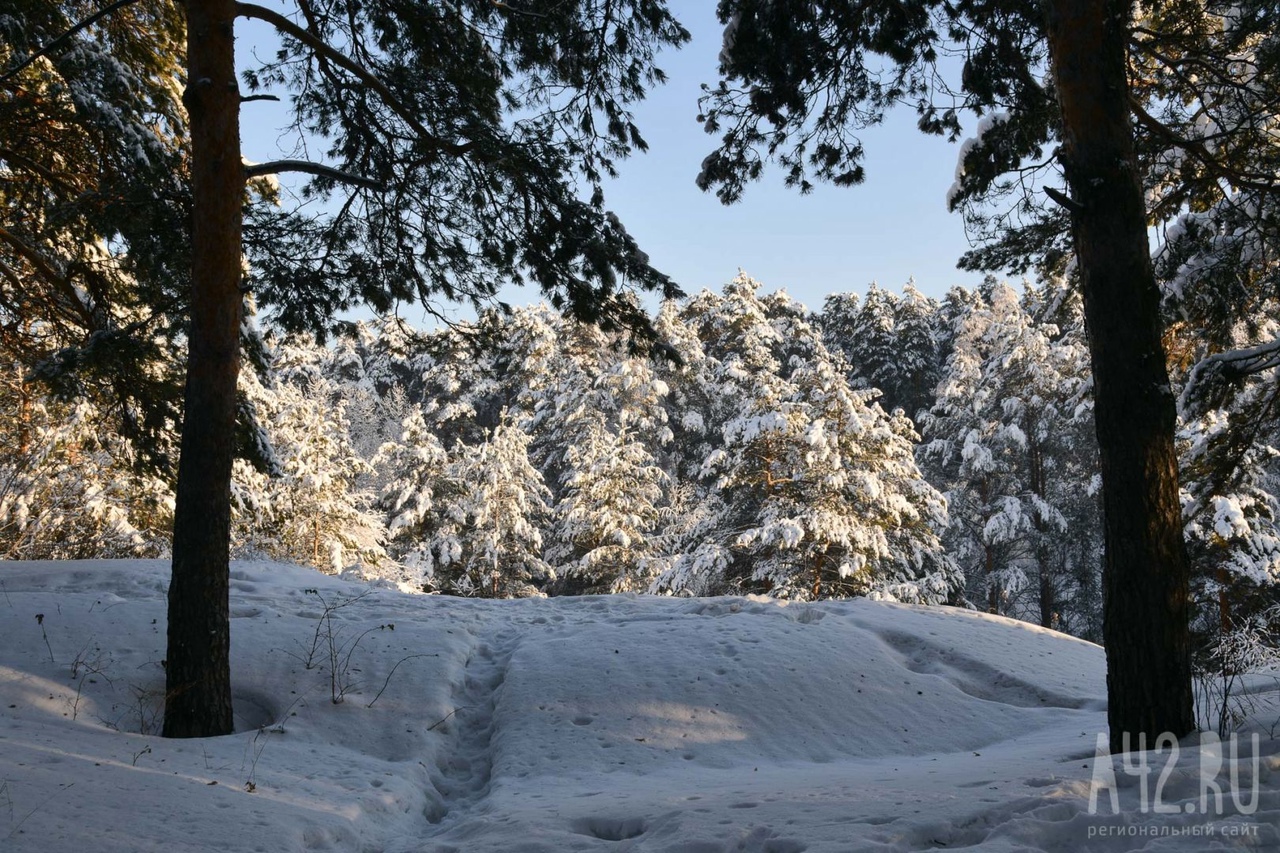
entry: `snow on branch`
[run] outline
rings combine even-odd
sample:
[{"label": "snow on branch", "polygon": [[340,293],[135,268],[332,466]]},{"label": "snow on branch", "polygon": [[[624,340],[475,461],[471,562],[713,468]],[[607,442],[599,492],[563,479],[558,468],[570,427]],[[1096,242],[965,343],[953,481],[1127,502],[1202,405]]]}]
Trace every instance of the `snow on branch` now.
[{"label": "snow on branch", "polygon": [[341,183],[351,184],[374,190],[381,191],[385,189],[385,185],[375,180],[346,172],[326,165],[303,160],[286,159],[254,164],[245,166],[246,178],[262,177],[287,172],[300,172],[328,178]]},{"label": "snow on branch", "polygon": [[1179,399],[1179,410],[1186,412],[1192,411],[1194,401],[1202,401],[1224,382],[1258,374],[1280,366],[1280,338],[1260,345],[1212,354],[1201,360],[1192,370]]},{"label": "snow on branch", "polygon": [[118,10],[139,1],[137,0],[118,0],[113,3],[75,24],[44,47],[38,50],[15,67],[9,71],[0,76],[0,83],[6,82],[20,73],[26,68],[39,59],[51,54],[77,34]]}]

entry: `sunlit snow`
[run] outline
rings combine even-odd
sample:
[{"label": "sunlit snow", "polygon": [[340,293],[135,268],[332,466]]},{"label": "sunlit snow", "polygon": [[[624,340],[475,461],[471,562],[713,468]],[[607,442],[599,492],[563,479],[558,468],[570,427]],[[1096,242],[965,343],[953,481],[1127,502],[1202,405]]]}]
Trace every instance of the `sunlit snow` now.
[{"label": "sunlit snow", "polygon": [[[1228,796],[1221,816],[1186,812],[1200,800],[1199,750],[1188,741],[1176,763],[1152,755],[1152,776],[1168,769],[1161,793],[1176,815],[1141,812],[1138,780],[1117,764],[1118,814],[1102,789],[1096,814],[1088,813],[1098,736],[1104,729],[1104,654],[1097,646],[1023,623],[963,610],[853,601],[795,604],[757,598],[691,599],[615,596],[496,601],[413,595],[268,563],[233,563],[231,611],[237,734],[214,739],[171,741],[159,737],[168,565],[163,561],[0,563],[0,849],[7,851],[453,851],[663,851],[667,853],[881,851],[946,849],[1088,851],[1206,849],[1209,828],[1222,846],[1273,849],[1280,843],[1280,756],[1267,740],[1256,763],[1262,785],[1254,814],[1243,814]],[[1239,758],[1244,785],[1253,779],[1253,762]]]}]

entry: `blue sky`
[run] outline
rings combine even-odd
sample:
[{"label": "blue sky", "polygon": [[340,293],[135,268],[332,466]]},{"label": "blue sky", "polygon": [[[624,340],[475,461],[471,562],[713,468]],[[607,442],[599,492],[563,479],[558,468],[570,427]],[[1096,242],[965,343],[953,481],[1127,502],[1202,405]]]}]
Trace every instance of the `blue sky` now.
[{"label": "blue sky", "polygon": [[[606,200],[659,269],[673,277],[687,293],[718,287],[743,269],[770,290],[782,288],[812,308],[819,308],[826,293],[865,290],[870,281],[897,291],[911,277],[924,293],[940,297],[953,284],[976,285],[982,277],[955,269],[955,263],[968,246],[960,216],[946,212],[944,196],[953,179],[958,146],[917,132],[910,108],[891,113],[884,125],[863,133],[868,179],[858,187],[842,188],[820,185],[806,197],[784,186],[782,171],[771,168],[737,205],[727,207],[694,185],[699,164],[717,143],[696,120],[700,83],[715,84],[722,31],[710,0],[673,0],[670,6],[694,38],[683,50],[665,52],[658,60],[670,80],[636,108],[636,121],[651,149],[620,164],[621,176],[606,187]],[[267,104],[247,104],[242,117],[243,151],[248,160],[262,161],[278,157],[274,113]],[[240,22],[238,47],[243,58],[256,46],[273,49],[256,22]],[[515,305],[535,301],[538,294],[513,291],[503,296]],[[405,310],[405,318],[417,322],[416,310]]]},{"label": "blue sky", "polygon": [[688,291],[721,285],[742,268],[770,289],[781,288],[816,309],[826,293],[851,290],[862,292],[871,281],[896,290],[912,276],[922,291],[940,297],[952,284],[977,284],[982,277],[955,269],[955,263],[968,246],[960,216],[946,212],[945,193],[953,182],[958,145],[918,133],[910,108],[891,114],[885,124],[863,134],[868,178],[864,184],[850,188],[819,186],[806,197],[784,186],[781,169],[767,170],[761,181],[749,187],[743,201],[728,208],[693,184],[701,161],[714,147],[718,138],[705,133],[696,119],[700,83],[717,83],[716,61],[722,34],[711,2],[675,2],[671,6],[694,39],[684,50],[664,54],[659,62],[671,80],[636,109],[637,122],[651,149],[623,164],[621,178],[607,190],[609,203],[659,268],[673,277]]}]

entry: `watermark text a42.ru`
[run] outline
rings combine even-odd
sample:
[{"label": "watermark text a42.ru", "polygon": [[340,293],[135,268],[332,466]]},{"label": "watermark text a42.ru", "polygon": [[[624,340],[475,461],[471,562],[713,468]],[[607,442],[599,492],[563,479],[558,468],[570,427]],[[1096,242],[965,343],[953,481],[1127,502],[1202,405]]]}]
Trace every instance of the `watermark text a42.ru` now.
[{"label": "watermark text a42.ru", "polygon": [[[1166,802],[1166,787],[1174,773],[1180,758],[1179,742],[1170,732],[1157,736],[1153,747],[1148,747],[1145,734],[1139,734],[1135,751],[1127,733],[1118,757],[1120,772],[1137,778],[1139,791],[1138,810],[1143,813],[1166,814],[1195,814],[1217,816],[1255,814],[1259,801],[1259,735],[1252,734],[1245,759],[1252,761],[1251,771],[1243,781],[1241,747],[1234,733],[1225,743],[1212,731],[1200,734],[1198,798],[1180,804]],[[1112,814],[1118,814],[1121,810],[1116,768],[1106,735],[1099,733],[1090,787],[1089,814],[1098,814],[1100,797],[1106,793]],[[1234,809],[1226,810],[1228,798]]]}]

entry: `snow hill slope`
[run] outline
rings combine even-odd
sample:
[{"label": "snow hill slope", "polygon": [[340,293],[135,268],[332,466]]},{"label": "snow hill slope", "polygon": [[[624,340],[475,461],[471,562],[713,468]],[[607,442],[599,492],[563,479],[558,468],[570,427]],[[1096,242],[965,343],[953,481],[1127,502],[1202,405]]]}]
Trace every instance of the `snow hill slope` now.
[{"label": "snow hill slope", "polygon": [[158,736],[168,565],[162,561],[0,564],[0,851],[104,851],[660,851],[676,853],[929,850],[1201,850],[1217,846],[1280,850],[1280,752],[1266,741],[1256,762],[1237,761],[1242,786],[1261,783],[1254,807],[1192,814],[1199,791],[1199,750],[1187,744],[1176,761],[1153,757],[1151,783],[1165,769],[1164,802],[1178,804],[1178,815],[1142,813],[1140,780],[1117,765],[1120,809],[1114,814],[1105,791],[1097,814],[1088,814],[1098,732],[1105,730],[1103,656],[1099,647],[1021,623],[963,611],[855,601],[799,605],[752,598],[676,599],[619,596],[497,602],[418,596],[360,586],[293,567],[261,563],[233,565],[233,668],[239,733],[223,738],[169,742]]}]

